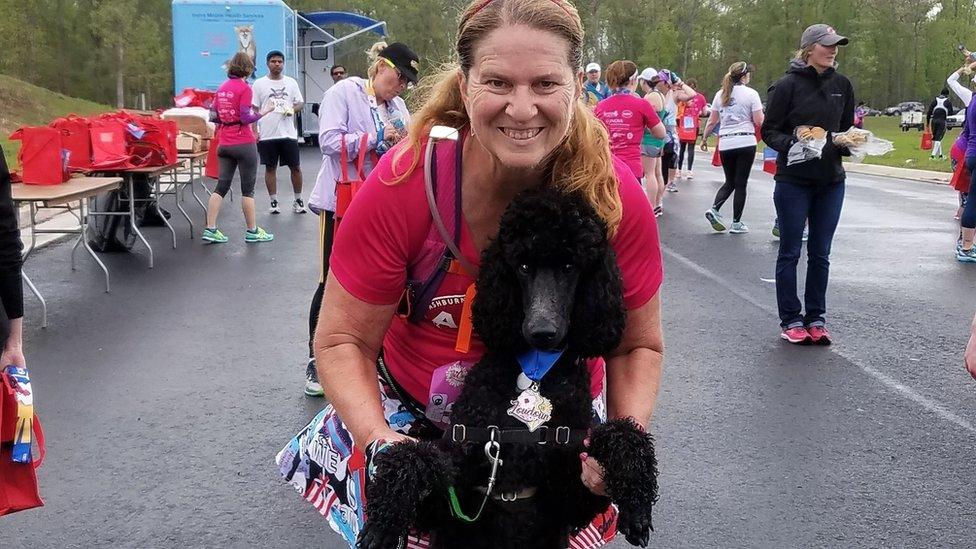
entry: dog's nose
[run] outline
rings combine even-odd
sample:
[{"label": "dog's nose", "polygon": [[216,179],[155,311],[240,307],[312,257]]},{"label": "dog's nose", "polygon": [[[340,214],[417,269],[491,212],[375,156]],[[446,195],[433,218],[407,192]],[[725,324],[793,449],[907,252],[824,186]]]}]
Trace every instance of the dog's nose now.
[{"label": "dog's nose", "polygon": [[541,327],[534,330],[530,334],[530,341],[534,347],[541,349],[549,349],[558,343],[557,339],[558,334],[555,327]]}]

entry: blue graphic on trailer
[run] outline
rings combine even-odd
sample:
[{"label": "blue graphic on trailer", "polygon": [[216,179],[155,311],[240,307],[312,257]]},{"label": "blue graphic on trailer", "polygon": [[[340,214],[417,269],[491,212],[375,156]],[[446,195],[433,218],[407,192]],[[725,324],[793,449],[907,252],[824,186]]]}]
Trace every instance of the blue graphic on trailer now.
[{"label": "blue graphic on trailer", "polygon": [[227,63],[238,52],[246,52],[255,63],[257,77],[267,73],[265,58],[269,51],[280,50],[285,54],[285,74],[297,79],[298,67],[296,60],[296,13],[281,0],[174,0],[172,6],[173,16],[174,72],[174,92],[178,93],[188,87],[215,89],[225,80]]}]

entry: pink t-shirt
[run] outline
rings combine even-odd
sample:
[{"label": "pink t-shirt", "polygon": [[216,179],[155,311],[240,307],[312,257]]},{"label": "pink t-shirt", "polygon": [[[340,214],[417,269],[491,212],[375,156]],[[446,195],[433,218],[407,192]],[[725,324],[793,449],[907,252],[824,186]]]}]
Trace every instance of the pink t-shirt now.
[{"label": "pink t-shirt", "polygon": [[218,140],[220,145],[237,145],[255,143],[256,138],[251,128],[251,122],[253,122],[252,97],[252,91],[249,85],[241,78],[230,78],[218,88],[215,96],[213,108],[217,113],[222,124],[218,127]]},{"label": "pink t-shirt", "polygon": [[603,100],[596,106],[594,113],[606,127],[609,133],[611,151],[619,158],[624,161],[638,180],[643,176],[643,168],[641,162],[640,144],[645,128],[649,130],[661,122],[659,117],[648,102],[635,95],[620,93]]},{"label": "pink t-shirt", "polygon": [[[394,186],[382,182],[392,180],[392,162],[395,151],[383,155],[350,206],[336,235],[330,263],[331,272],[346,291],[362,301],[374,304],[393,304],[399,301],[406,285],[408,266],[423,247],[432,223],[425,192],[422,160],[407,179]],[[412,323],[395,317],[383,341],[384,356],[392,375],[418,402],[427,404],[429,416],[431,377],[435,370],[458,362],[469,365],[478,361],[484,352],[484,346],[475,333],[468,354],[455,351],[458,325],[465,299],[465,291],[475,279],[463,274],[446,274],[422,322]],[[664,276],[656,222],[651,207],[639,184],[625,165],[615,158],[614,168],[619,180],[624,217],[612,242],[623,277],[625,307],[633,310],[647,303],[657,292]],[[461,224],[460,251],[476,266],[480,259],[466,223]],[[595,361],[591,366],[593,395],[598,395],[602,387],[603,361]],[[439,177],[452,177],[453,167],[439,163]],[[406,167],[410,157],[408,153],[400,162]]]}]

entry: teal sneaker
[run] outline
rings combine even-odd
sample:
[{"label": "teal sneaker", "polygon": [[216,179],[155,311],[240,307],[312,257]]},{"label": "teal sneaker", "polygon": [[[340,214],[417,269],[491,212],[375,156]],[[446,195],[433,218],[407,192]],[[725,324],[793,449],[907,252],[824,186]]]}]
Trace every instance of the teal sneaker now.
[{"label": "teal sneaker", "polygon": [[968,250],[965,250],[959,247],[956,253],[956,258],[959,262],[968,263],[976,263],[976,248],[972,248]]},{"label": "teal sneaker", "polygon": [[265,231],[262,227],[257,227],[254,231],[248,230],[245,233],[245,242],[249,243],[266,242],[272,241],[274,239],[274,235]]},{"label": "teal sneaker", "polygon": [[704,214],[713,229],[717,232],[723,232],[726,230],[726,226],[719,212],[713,208],[711,208]]},{"label": "teal sneaker", "polygon": [[219,243],[225,243],[229,240],[220,230],[216,228],[212,229],[206,227],[201,238],[204,242]]},{"label": "teal sneaker", "polygon": [[734,221],[731,226],[729,233],[732,234],[744,234],[749,233],[749,229],[747,225],[739,220],[738,222]]}]

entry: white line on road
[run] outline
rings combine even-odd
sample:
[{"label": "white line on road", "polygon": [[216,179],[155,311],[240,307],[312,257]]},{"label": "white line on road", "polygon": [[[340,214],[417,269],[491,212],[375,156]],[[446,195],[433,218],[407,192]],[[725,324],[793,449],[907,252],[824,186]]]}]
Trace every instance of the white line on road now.
[{"label": "white line on road", "polygon": [[[831,346],[829,350],[853,364],[882,385],[896,394],[915,403],[944,420],[954,424],[972,433],[976,433],[976,427],[968,421],[938,402],[922,395],[906,385],[869,365],[862,363],[851,354],[836,346]],[[662,251],[680,263],[701,275],[715,282],[736,296],[774,317],[779,317],[776,309],[769,305],[761,302],[742,291],[733,287],[718,275],[662,244]]]}]

